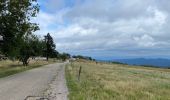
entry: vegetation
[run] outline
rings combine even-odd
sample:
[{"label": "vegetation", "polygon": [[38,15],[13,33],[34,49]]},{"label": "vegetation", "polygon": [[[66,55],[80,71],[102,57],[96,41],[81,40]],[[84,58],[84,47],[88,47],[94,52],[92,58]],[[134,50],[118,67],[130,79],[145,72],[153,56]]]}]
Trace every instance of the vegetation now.
[{"label": "vegetation", "polygon": [[49,32],[45,37],[46,48],[45,52],[46,50],[46,56],[47,62],[50,55],[51,56],[53,57],[55,54],[57,57],[58,52],[56,50],[55,52],[55,47],[56,47],[54,43],[53,39],[50,34]]},{"label": "vegetation", "polygon": [[25,38],[31,35],[32,35],[32,33],[39,29],[38,25],[35,23],[31,23],[30,19],[33,17],[35,17],[39,10],[39,7],[36,0],[1,0],[0,3],[0,35],[3,36],[4,41],[2,45],[1,44],[1,49],[2,53],[9,57],[15,57],[19,55],[20,53],[20,49],[26,44],[23,44],[25,40]]},{"label": "vegetation", "polygon": [[35,68],[39,67],[43,65],[50,64],[48,63],[53,63],[53,60],[48,61],[50,62],[43,61],[39,61],[31,60],[30,63],[29,67],[25,67],[22,65],[17,61],[5,60],[6,61],[1,61],[0,64],[0,78],[11,75],[21,72]]},{"label": "vegetation", "polygon": [[96,60],[91,58],[93,57],[84,56],[80,55],[75,56],[77,55],[74,55],[73,58],[83,59],[88,60],[89,60],[93,61],[91,60],[95,61]]},{"label": "vegetation", "polygon": [[127,65],[127,64],[115,61],[111,62],[114,64],[122,64]]},{"label": "vegetation", "polygon": [[38,30],[39,30],[39,26],[35,23],[31,22],[31,19],[36,16],[39,11],[39,6],[37,2],[37,0],[4,0],[0,1],[0,54],[1,54],[6,56],[12,60],[18,60],[22,62],[24,66],[27,66],[29,62],[28,60],[30,57],[41,56],[46,56],[48,61],[48,57],[57,58],[59,54],[55,49],[55,45],[52,38],[49,33],[45,36],[45,40],[40,39],[35,35],[33,33]]},{"label": "vegetation", "polygon": [[1,54],[5,55],[13,60],[16,59],[21,59],[19,60],[23,62],[23,65],[28,65],[28,61],[29,57],[37,54],[41,52],[38,52],[42,50],[37,50],[39,45],[43,43],[32,33],[40,29],[36,23],[33,23],[29,20],[33,17],[37,17],[36,16],[39,11],[39,6],[37,2],[37,0],[3,0],[1,1],[0,2],[0,36],[2,37],[3,35],[3,42],[2,39],[1,37],[1,42],[0,48]]},{"label": "vegetation", "polygon": [[[39,26],[31,21],[32,18],[37,16],[37,14],[39,11],[39,6],[37,0],[1,0],[0,3],[0,55],[10,59],[10,60],[6,61],[2,60],[1,62],[0,60],[0,77],[2,77],[17,73],[23,71],[40,66],[41,65],[48,63],[48,62],[41,61],[41,63],[35,62],[34,58],[38,56],[43,57],[43,56],[48,58],[47,59],[48,61],[49,57],[54,58],[59,58],[59,54],[60,53],[55,50],[55,45],[52,38],[49,33],[45,36],[45,40],[41,39],[35,35],[33,33],[38,30],[39,30]],[[61,57],[63,59],[68,59],[68,53],[66,57],[63,53]],[[22,63],[22,65],[15,63],[19,61],[23,62]],[[24,67],[22,66],[27,66],[30,62],[30,67]],[[30,61],[30,58],[34,59]],[[36,63],[31,63],[34,62]]]},{"label": "vegetation", "polygon": [[[70,92],[69,97],[70,100],[166,100],[170,99],[170,71],[169,69],[165,69],[146,67],[141,67],[125,65],[118,64],[104,63],[97,63],[83,60],[79,60],[67,65],[66,70],[66,74],[67,84]],[[78,81],[78,72],[81,65],[82,67],[82,72],[80,76],[80,81]]]},{"label": "vegetation", "polygon": [[61,53],[63,54],[59,54],[58,58],[62,60],[62,61],[66,61],[65,60],[70,58],[72,56],[70,54],[66,53]]},{"label": "vegetation", "polygon": [[23,43],[24,45],[20,48],[20,52],[19,57],[20,61],[22,61],[24,66],[27,66],[29,62],[28,60],[32,55],[32,57],[37,56],[42,56],[44,54],[43,50],[45,47],[45,42],[42,42],[44,41],[37,39],[39,38],[33,35],[30,37],[28,37],[24,39]]}]

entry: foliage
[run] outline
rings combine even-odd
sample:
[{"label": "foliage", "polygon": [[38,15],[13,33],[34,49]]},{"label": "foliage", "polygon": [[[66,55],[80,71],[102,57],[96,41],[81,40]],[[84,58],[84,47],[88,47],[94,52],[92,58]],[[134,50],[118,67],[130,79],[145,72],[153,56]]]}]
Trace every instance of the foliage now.
[{"label": "foliage", "polygon": [[25,38],[23,42],[23,44],[20,50],[20,61],[22,61],[24,66],[25,64],[27,66],[29,62],[28,60],[32,55],[32,57],[35,56],[39,56],[43,55],[43,50],[45,47],[45,42],[42,42],[44,41],[37,39],[39,38],[34,35],[30,35],[30,36]]},{"label": "foliage", "polygon": [[33,23],[29,20],[33,17],[36,17],[37,12],[38,14],[39,8],[39,7],[37,3],[37,0],[1,0],[0,3],[0,36],[1,34],[4,38],[4,42],[2,47],[2,51],[5,55],[13,57],[17,57],[15,56],[19,55],[20,49],[22,45],[21,44],[23,43],[24,39],[28,35],[32,34],[32,32],[34,32],[39,29],[39,28],[36,23]]},{"label": "foliage", "polygon": [[94,61],[96,60],[91,57],[79,55],[75,56],[74,54],[73,58],[83,59],[87,60],[91,60],[92,61],[93,60]]},{"label": "foliage", "polygon": [[58,53],[55,51],[55,47],[56,47],[54,43],[53,39],[50,34],[49,32],[45,37],[46,47],[46,51],[45,49],[46,53],[47,62],[50,55],[51,57],[53,53]]},{"label": "foliage", "polygon": [[127,65],[127,64],[115,61],[112,61],[113,64],[118,64]]},{"label": "foliage", "polygon": [[13,59],[14,58],[19,58],[19,60],[23,62],[23,65],[28,65],[30,56],[31,57],[40,56],[46,56],[48,61],[49,56],[50,57],[55,58],[60,58],[60,57],[65,60],[66,59],[70,57],[70,55],[66,54],[62,54],[60,55],[58,51],[55,50],[55,45],[53,39],[49,33],[45,36],[45,41],[40,39],[35,35],[32,33],[40,29],[39,28],[37,24],[32,22],[31,21],[32,18],[36,16],[39,11],[39,6],[37,2],[37,0],[1,0],[0,3],[0,36],[3,36],[3,44],[1,40],[0,43],[0,53],[1,53]]},{"label": "foliage", "polygon": [[52,52],[49,56],[49,57],[54,58],[58,58],[59,56],[59,52],[56,50],[52,50]]},{"label": "foliage", "polygon": [[63,54],[59,54],[59,59],[62,59],[64,62],[67,58],[68,59],[72,56],[70,54],[66,53],[61,53]]}]

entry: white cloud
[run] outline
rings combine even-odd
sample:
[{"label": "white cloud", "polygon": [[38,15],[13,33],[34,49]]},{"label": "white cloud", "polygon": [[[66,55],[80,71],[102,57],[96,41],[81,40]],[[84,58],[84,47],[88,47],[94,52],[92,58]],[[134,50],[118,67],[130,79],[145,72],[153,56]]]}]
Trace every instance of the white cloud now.
[{"label": "white cloud", "polygon": [[93,29],[93,28],[86,29],[77,24],[73,24],[75,25],[70,25],[69,27],[61,29],[54,34],[59,38],[65,38],[70,37],[68,38],[72,37],[77,36],[81,37],[95,34],[99,31],[97,29]]},{"label": "white cloud", "polygon": [[40,11],[36,18],[34,18],[33,17],[32,22],[37,22],[35,23],[39,24],[40,30],[35,33],[39,35],[44,35],[48,33],[48,32],[53,33],[57,30],[56,29],[63,27],[65,24],[65,20],[64,22],[63,16],[66,12],[67,14],[68,9],[63,9],[55,13],[51,13],[43,11]]},{"label": "white cloud", "polygon": [[146,34],[142,35],[144,36],[138,37],[134,37],[135,42],[140,46],[145,47],[151,47],[155,45],[156,45],[154,39],[150,36]]},{"label": "white cloud", "polygon": [[[73,7],[67,5],[62,3],[69,3],[63,0],[61,3],[62,7],[59,6],[60,10],[58,10],[58,7],[53,6],[53,13],[41,11],[37,20],[39,22],[42,29],[39,33],[42,32],[52,32],[55,39],[57,45],[57,49],[61,51],[70,51],[68,52],[77,51],[87,51],[94,50],[97,52],[101,50],[106,53],[110,53],[106,50],[113,50],[113,52],[119,52],[113,49],[123,50],[125,51],[130,49],[134,51],[134,53],[139,52],[139,51],[144,52],[148,51],[149,53],[153,48],[155,53],[168,48],[170,49],[170,26],[169,21],[170,23],[170,19],[169,12],[170,14],[169,6],[170,2],[167,0],[163,1],[155,0],[149,0],[145,1],[139,0],[131,0],[133,1],[125,0],[106,0],[108,1],[100,0],[86,0],[82,3],[81,0],[75,0]],[[51,0],[55,5],[55,1]],[[133,55],[133,51],[129,54]],[[57,9],[57,12],[54,11]],[[128,55],[129,51],[126,54]],[[163,54],[165,53],[159,52]],[[142,50],[147,50],[143,51]]]}]

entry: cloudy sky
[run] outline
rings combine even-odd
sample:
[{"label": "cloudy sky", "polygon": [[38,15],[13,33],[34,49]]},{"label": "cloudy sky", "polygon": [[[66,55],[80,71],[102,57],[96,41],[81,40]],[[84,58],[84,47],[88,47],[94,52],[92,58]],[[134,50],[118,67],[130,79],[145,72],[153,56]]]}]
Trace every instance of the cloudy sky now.
[{"label": "cloudy sky", "polygon": [[33,19],[40,25],[41,30],[36,32],[37,35],[43,36],[49,32],[53,37],[55,41],[57,47],[56,49],[61,52],[67,52],[73,54],[80,54],[93,57],[99,59],[107,59],[130,58],[146,57],[159,58],[169,58],[170,56],[170,0],[38,0],[40,6],[41,6],[40,11],[37,18]]}]

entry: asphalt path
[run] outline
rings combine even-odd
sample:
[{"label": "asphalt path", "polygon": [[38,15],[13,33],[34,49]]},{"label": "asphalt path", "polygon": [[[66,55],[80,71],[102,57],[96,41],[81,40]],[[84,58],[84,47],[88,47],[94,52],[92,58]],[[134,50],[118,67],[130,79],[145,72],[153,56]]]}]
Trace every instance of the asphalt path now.
[{"label": "asphalt path", "polygon": [[[41,97],[41,100],[67,100],[67,96],[68,92],[65,79],[65,75],[64,70],[66,63],[56,63],[54,64],[46,65],[42,67],[37,68],[23,72],[10,76],[3,78],[0,79],[0,100],[39,100]],[[42,99],[43,98],[45,99]]]}]

